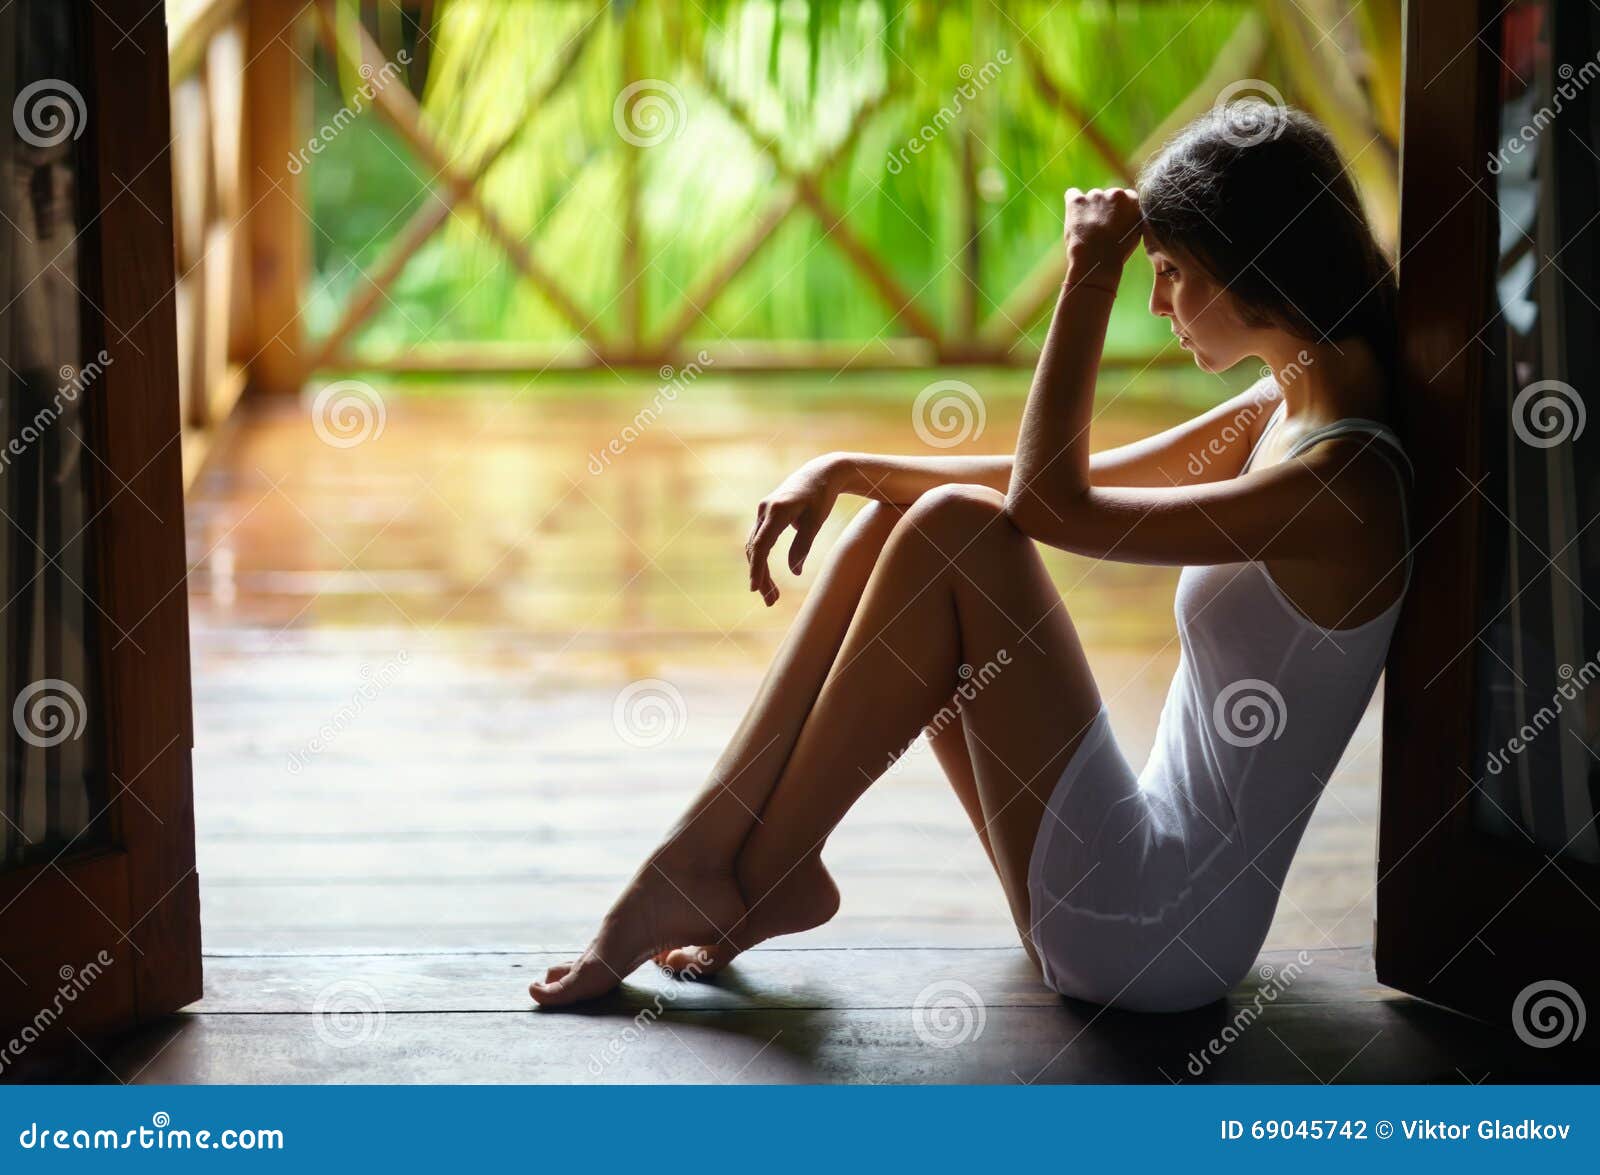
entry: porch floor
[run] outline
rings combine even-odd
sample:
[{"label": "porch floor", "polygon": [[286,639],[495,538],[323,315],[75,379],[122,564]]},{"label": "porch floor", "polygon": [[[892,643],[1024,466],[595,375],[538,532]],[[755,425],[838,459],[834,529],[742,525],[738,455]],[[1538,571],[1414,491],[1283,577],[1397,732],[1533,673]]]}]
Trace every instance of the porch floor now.
[{"label": "porch floor", "polygon": [[[1318,809],[1291,871],[1259,969],[1227,1004],[1176,1017],[1136,1017],[1058,1000],[1032,980],[986,858],[925,747],[872,789],[830,843],[828,859],[845,893],[843,912],[825,928],[751,953],[719,984],[682,984],[642,972],[611,1002],[572,1016],[534,1012],[523,990],[530,975],[579,949],[615,892],[703,778],[796,608],[794,589],[771,611],[743,589],[742,545],[754,503],[790,468],[821,450],[916,448],[905,407],[774,391],[771,383],[706,378],[597,473],[592,462],[651,394],[555,397],[487,387],[408,397],[386,388],[383,432],[349,449],[321,442],[302,404],[248,405],[191,492],[188,509],[196,723],[195,784],[206,969],[205,1000],[100,1054],[83,1075],[144,1082],[413,1081],[1502,1081],[1551,1063],[1503,1034],[1377,986],[1369,962],[1380,728],[1373,707]],[[1101,563],[1050,555],[1129,756],[1142,762],[1178,655],[1170,605],[1176,570]],[[648,678],[672,734],[657,745],[613,711],[623,687]],[[1101,445],[1164,428],[1180,409],[1116,404],[1095,424]],[[1020,401],[992,395],[982,452],[1010,445]]]}]

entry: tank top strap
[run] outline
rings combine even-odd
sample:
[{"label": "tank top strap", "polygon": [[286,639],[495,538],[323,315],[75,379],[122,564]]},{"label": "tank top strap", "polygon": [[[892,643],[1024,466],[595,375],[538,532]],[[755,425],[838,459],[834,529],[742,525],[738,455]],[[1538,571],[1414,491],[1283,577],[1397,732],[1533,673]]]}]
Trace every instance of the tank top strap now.
[{"label": "tank top strap", "polygon": [[1375,439],[1385,442],[1388,448],[1376,450],[1388,458],[1397,471],[1401,468],[1394,464],[1393,457],[1397,455],[1404,464],[1403,491],[1407,480],[1414,480],[1414,470],[1397,437],[1391,429],[1380,422],[1364,418],[1345,418],[1311,431],[1293,445],[1286,458],[1291,458],[1298,455],[1312,444],[1352,433],[1372,435]]},{"label": "tank top strap", "polygon": [[1314,430],[1303,437],[1293,445],[1286,458],[1293,458],[1314,444],[1341,436],[1353,434],[1364,434],[1384,443],[1377,446],[1374,450],[1384,457],[1395,474],[1401,497],[1401,519],[1405,553],[1404,558],[1404,584],[1408,589],[1412,567],[1412,561],[1409,519],[1409,488],[1415,477],[1414,468],[1393,430],[1380,422],[1364,418],[1345,418]]}]

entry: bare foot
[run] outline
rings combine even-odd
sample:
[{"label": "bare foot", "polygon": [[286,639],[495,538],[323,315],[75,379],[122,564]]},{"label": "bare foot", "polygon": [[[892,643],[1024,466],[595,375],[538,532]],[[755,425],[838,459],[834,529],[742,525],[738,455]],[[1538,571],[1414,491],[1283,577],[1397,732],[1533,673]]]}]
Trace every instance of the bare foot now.
[{"label": "bare foot", "polygon": [[737,882],[731,873],[697,873],[676,871],[651,861],[641,870],[607,914],[596,937],[576,961],[549,969],[544,981],[530,984],[530,996],[542,1006],[562,1006],[607,994],[642,963],[673,945],[690,942],[718,943],[743,920],[747,908]]},{"label": "bare foot", "polygon": [[[789,873],[765,895],[752,901],[742,922],[722,942],[680,947],[659,952],[654,961],[683,979],[700,979],[720,972],[742,952],[770,938],[805,931],[825,923],[837,913],[841,898],[835,882],[817,855]],[[743,879],[742,892],[750,892],[751,881]]]}]

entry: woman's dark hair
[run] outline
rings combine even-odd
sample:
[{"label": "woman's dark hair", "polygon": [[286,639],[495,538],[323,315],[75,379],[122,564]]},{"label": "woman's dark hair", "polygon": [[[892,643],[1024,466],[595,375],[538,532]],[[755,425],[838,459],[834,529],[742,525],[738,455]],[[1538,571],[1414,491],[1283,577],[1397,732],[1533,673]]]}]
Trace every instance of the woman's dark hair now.
[{"label": "woman's dark hair", "polygon": [[1356,335],[1370,344],[1389,373],[1394,371],[1396,288],[1393,268],[1374,236],[1356,190],[1327,131],[1306,112],[1253,99],[1220,105],[1187,125],[1142,170],[1138,183],[1142,213],[1154,241],[1180,255],[1187,254],[1230,291],[1250,325],[1276,325],[1308,340],[1333,342]]}]

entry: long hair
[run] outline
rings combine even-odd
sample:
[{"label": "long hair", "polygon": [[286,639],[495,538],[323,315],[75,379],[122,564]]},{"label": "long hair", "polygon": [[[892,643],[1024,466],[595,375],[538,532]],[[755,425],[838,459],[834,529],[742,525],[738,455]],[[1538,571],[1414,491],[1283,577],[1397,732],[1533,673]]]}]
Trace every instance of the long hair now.
[{"label": "long hair", "polygon": [[1216,107],[1187,125],[1142,169],[1138,182],[1142,214],[1156,242],[1180,255],[1187,254],[1233,295],[1248,325],[1276,325],[1299,337],[1318,342],[1360,337],[1372,347],[1392,380],[1397,359],[1395,272],[1373,233],[1356,190],[1330,136],[1318,121],[1299,109],[1250,100]]}]

